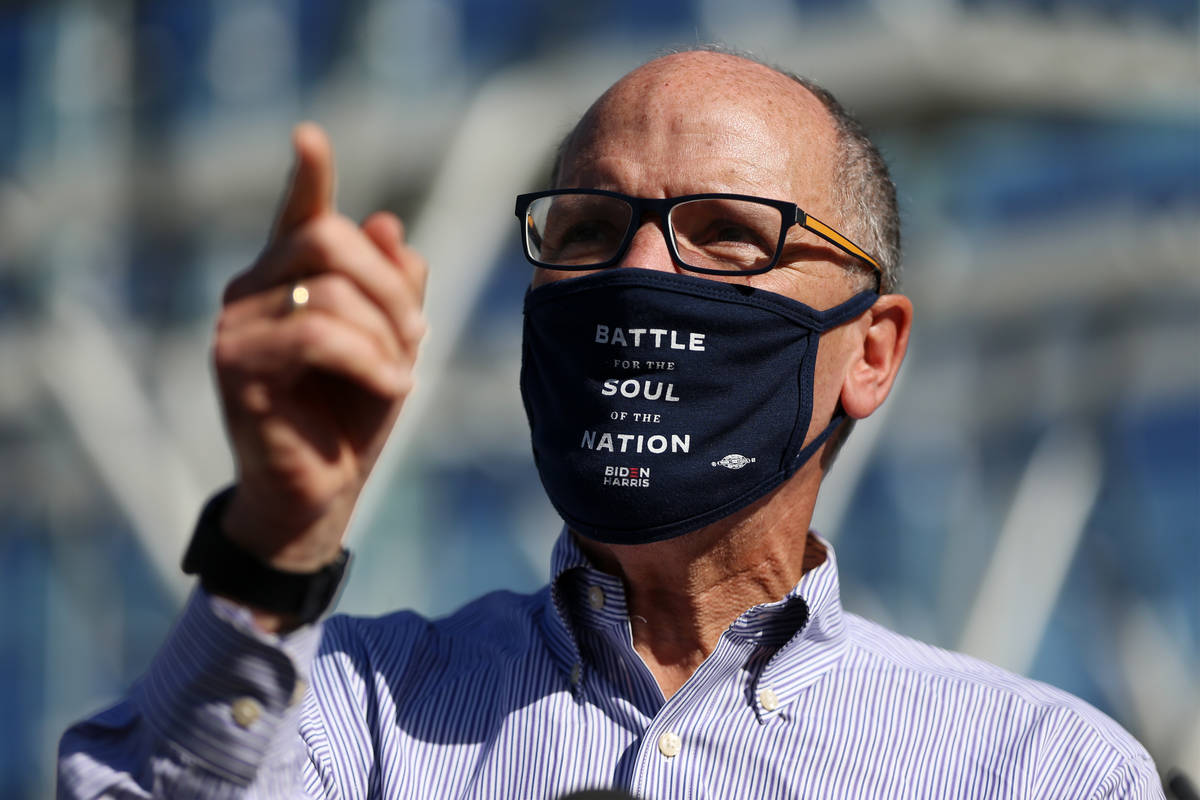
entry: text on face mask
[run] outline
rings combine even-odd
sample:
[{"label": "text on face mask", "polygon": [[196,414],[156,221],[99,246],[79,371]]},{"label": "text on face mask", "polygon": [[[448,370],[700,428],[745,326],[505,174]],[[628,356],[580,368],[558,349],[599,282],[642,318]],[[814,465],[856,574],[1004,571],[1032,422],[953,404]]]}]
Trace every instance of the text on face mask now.
[{"label": "text on face mask", "polygon": [[658,434],[647,436],[640,434],[609,433],[585,430],[580,445],[581,449],[619,453],[645,453],[660,454],[668,451],[672,453],[689,453],[691,442],[690,434],[680,435],[672,434],[668,437]]},{"label": "text on face mask", "polygon": [[594,342],[600,344],[609,344],[626,347],[666,348],[677,350],[704,351],[705,334],[693,332],[690,333],[658,328],[630,328],[612,327],[597,323]]},{"label": "text on face mask", "polygon": [[674,394],[674,384],[657,381],[629,379],[621,380],[614,378],[609,378],[602,383],[601,396],[614,396],[619,393],[622,397],[631,398],[643,398],[647,400],[662,400],[668,402],[679,402],[679,397]]}]

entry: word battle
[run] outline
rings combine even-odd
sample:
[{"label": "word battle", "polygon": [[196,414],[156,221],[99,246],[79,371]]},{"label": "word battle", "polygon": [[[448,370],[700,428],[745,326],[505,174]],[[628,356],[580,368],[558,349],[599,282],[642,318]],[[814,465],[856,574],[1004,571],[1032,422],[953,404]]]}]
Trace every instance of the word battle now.
[{"label": "word battle", "polygon": [[[624,328],[597,324],[596,328],[595,343],[631,347],[667,348],[677,350],[704,351],[705,333],[680,333],[680,331],[655,328]],[[681,336],[686,337],[686,342],[679,340]],[[664,345],[664,337],[667,341]]]}]

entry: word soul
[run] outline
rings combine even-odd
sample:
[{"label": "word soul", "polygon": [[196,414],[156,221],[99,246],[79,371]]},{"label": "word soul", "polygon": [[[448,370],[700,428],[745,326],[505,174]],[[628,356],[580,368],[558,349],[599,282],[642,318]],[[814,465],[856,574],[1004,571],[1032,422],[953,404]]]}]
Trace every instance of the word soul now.
[{"label": "word soul", "polygon": [[614,396],[619,393],[622,397],[631,398],[641,397],[650,401],[661,400],[667,402],[678,402],[679,398],[674,395],[674,385],[670,383],[665,384],[661,381],[657,381],[629,379],[622,380],[614,379],[606,379],[603,384],[601,391],[602,396]]}]

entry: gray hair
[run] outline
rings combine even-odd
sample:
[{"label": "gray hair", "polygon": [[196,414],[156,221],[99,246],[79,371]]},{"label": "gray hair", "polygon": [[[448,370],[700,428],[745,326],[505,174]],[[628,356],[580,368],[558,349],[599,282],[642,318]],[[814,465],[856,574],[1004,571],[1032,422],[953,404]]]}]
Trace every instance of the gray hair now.
[{"label": "gray hair", "polygon": [[769,65],[765,65],[797,82],[818,99],[833,118],[838,137],[838,172],[835,178],[834,201],[842,219],[843,233],[877,259],[881,268],[880,293],[894,292],[900,283],[901,233],[896,189],[882,154],[866,133],[864,126],[844,108],[828,90],[808,79]]},{"label": "gray hair", "polygon": [[[835,205],[840,215],[844,234],[875,257],[880,267],[879,290],[882,295],[897,290],[900,276],[901,245],[900,222],[896,190],[885,161],[863,126],[828,90],[811,80],[768,64],[762,64],[800,84],[820,101],[833,118],[838,138],[838,171],[834,181]],[[824,446],[820,467],[827,473],[853,430],[857,421],[847,417]],[[860,263],[855,268],[862,274],[861,289],[873,283],[872,269]]]}]

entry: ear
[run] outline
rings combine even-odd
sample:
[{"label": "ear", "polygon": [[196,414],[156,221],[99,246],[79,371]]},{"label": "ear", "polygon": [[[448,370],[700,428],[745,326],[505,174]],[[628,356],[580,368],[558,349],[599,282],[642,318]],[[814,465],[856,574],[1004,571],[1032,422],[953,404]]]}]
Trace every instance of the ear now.
[{"label": "ear", "polygon": [[913,315],[912,302],[902,294],[882,295],[858,322],[861,327],[861,342],[856,338],[856,349],[844,377],[840,397],[842,407],[851,418],[860,419],[869,416],[883,403],[890,391],[906,352]]}]

